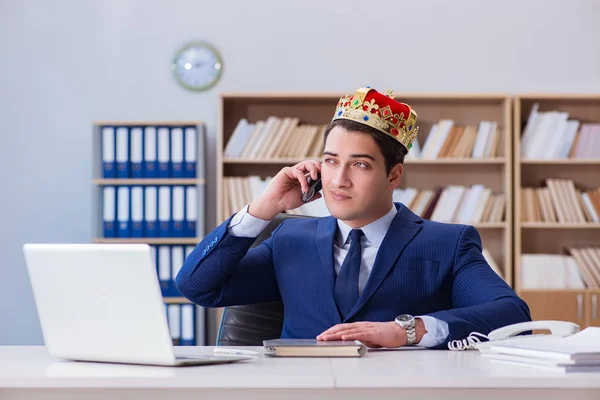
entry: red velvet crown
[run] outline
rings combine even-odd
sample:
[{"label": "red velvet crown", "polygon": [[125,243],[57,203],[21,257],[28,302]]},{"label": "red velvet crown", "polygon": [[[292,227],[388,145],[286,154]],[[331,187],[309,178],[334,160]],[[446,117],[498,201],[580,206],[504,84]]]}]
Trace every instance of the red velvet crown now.
[{"label": "red velvet crown", "polygon": [[357,90],[353,96],[347,95],[341,98],[338,102],[333,120],[344,119],[355,121],[372,127],[383,133],[392,137],[398,141],[409,150],[412,146],[412,143],[418,135],[418,128],[416,125],[417,115],[415,111],[408,105],[395,100],[391,90],[383,94],[369,87],[364,87]]}]

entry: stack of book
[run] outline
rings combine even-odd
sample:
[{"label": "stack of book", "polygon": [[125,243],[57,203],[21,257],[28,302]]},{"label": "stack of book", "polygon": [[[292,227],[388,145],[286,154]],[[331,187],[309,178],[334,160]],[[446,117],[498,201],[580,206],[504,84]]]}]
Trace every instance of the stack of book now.
[{"label": "stack of book", "polygon": [[515,340],[513,344],[508,340],[491,346],[481,351],[481,355],[492,362],[505,363],[513,365],[548,369],[563,372],[600,372],[600,327],[589,327],[571,336],[560,338],[548,335],[535,335],[527,340]]},{"label": "stack of book", "polygon": [[596,289],[600,287],[600,247],[567,247],[568,254],[521,254],[521,286],[525,289]]},{"label": "stack of book", "polygon": [[576,187],[572,179],[558,178],[550,178],[545,180],[546,186],[537,188],[525,187],[521,188],[521,201],[523,211],[521,215],[521,222],[580,223],[600,223],[600,187],[584,190]]},{"label": "stack of book", "polygon": [[521,156],[525,159],[600,159],[600,123],[586,123],[569,117],[567,112],[555,110],[543,112],[539,110],[539,104],[535,103],[530,114],[521,139]]}]

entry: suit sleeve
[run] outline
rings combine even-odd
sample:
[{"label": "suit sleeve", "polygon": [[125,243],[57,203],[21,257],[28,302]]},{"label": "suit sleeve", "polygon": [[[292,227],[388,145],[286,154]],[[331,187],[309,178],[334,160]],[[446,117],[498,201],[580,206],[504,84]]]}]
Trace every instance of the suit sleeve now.
[{"label": "suit sleeve", "polygon": [[274,237],[284,223],[279,225],[273,232],[269,238],[256,247],[251,248],[256,238],[252,237],[241,237],[233,236],[229,231],[230,218],[215,229],[202,240],[186,259],[176,278],[176,285],[181,294],[193,302],[204,307],[221,307],[281,300],[274,271],[272,256]]},{"label": "suit sleeve", "polygon": [[530,311],[526,303],[521,299],[517,295],[504,280],[495,273],[486,261],[482,253],[481,239],[477,230],[471,226],[466,226],[461,232],[455,252],[451,295],[452,299],[452,309],[439,311],[427,315],[447,322],[449,329],[448,339],[435,348],[447,348],[448,341],[466,338],[472,332],[478,332],[486,335],[491,331],[504,326],[522,322],[531,321]]}]

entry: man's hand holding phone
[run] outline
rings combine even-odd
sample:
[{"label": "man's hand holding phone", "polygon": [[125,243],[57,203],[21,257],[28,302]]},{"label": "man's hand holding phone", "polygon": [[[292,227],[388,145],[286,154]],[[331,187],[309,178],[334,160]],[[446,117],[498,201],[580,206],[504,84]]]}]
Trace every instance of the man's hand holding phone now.
[{"label": "man's hand holding phone", "polygon": [[286,167],[279,171],[272,179],[262,194],[250,203],[248,211],[253,216],[266,220],[271,220],[278,214],[283,211],[297,208],[306,203],[316,200],[321,197],[319,190],[321,189],[320,180],[321,162],[314,160],[305,160],[291,167]]}]

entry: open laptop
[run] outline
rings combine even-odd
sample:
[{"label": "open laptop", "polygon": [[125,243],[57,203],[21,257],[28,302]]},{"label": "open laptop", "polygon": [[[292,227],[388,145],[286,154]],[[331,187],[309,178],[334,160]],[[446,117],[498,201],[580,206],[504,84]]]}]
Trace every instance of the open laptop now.
[{"label": "open laptop", "polygon": [[228,363],[250,359],[242,356],[176,356],[169,329],[165,309],[150,245],[144,244],[25,244],[23,249],[30,278],[46,347],[51,356],[69,360],[171,366],[181,366]]}]

